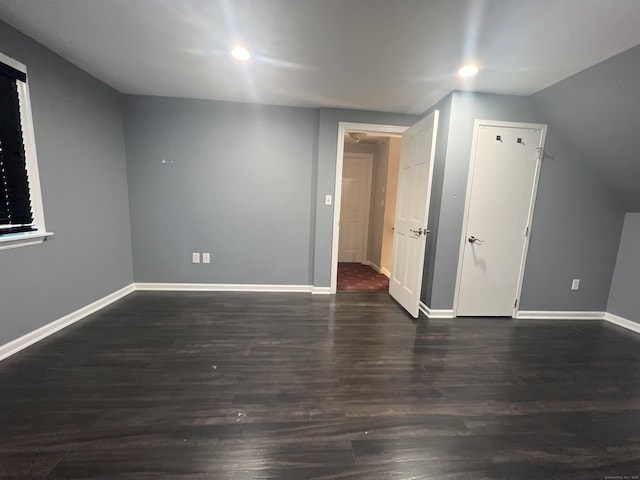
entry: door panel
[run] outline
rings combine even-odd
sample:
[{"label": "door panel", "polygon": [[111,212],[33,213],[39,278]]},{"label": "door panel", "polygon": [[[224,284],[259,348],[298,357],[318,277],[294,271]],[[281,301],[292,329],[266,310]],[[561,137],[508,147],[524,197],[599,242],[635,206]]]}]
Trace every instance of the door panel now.
[{"label": "door panel", "polygon": [[521,128],[500,126],[478,125],[474,165],[472,175],[469,204],[463,250],[463,254],[456,315],[461,316],[512,316],[519,287],[524,253],[528,239],[528,230],[537,175],[539,168],[539,154],[544,136],[544,128]]},{"label": "door panel", "polygon": [[341,201],[338,257],[338,262],[364,262],[365,260],[368,225],[372,160],[370,156],[363,157],[345,154],[343,165],[342,194]]},{"label": "door panel", "polygon": [[419,301],[422,279],[428,213],[438,119],[438,111],[434,111],[405,132],[402,137],[401,157],[399,172],[396,214],[393,247],[393,264],[389,292],[413,317],[417,318],[419,313]]}]

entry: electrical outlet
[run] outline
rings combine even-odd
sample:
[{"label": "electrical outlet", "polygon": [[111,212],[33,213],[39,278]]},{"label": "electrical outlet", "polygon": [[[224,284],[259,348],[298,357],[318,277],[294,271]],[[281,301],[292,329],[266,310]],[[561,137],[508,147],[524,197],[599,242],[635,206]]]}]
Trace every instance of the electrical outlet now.
[{"label": "electrical outlet", "polygon": [[211,263],[210,262],[210,253],[202,253],[202,263],[207,264]]},{"label": "electrical outlet", "polygon": [[325,205],[332,205],[332,195],[326,195],[325,198]]},{"label": "electrical outlet", "polygon": [[201,263],[200,262],[200,253],[195,252],[193,253],[192,254],[192,263],[197,264]]},{"label": "electrical outlet", "polygon": [[580,279],[573,279],[572,282],[571,289],[572,291],[576,291],[579,290],[580,284]]}]

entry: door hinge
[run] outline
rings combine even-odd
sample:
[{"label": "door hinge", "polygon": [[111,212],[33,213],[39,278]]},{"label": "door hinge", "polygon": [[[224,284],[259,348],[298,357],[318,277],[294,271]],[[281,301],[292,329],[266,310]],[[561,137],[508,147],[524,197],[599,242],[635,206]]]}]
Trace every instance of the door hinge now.
[{"label": "door hinge", "polygon": [[514,308],[516,308],[518,303],[518,299],[516,298],[514,302]]},{"label": "door hinge", "polygon": [[536,150],[536,160],[540,160],[542,156],[542,147],[537,147]]},{"label": "door hinge", "polygon": [[528,237],[529,233],[529,226],[527,226],[525,232],[525,237]]}]

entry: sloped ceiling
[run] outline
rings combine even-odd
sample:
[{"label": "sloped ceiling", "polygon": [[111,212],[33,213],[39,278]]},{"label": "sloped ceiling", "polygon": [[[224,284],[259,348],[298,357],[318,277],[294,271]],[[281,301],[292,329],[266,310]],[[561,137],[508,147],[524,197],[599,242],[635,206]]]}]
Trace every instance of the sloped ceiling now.
[{"label": "sloped ceiling", "polygon": [[640,45],[565,80],[531,97],[536,109],[544,116],[566,143],[571,145],[584,156],[583,160],[600,174],[604,182],[614,189],[624,210],[640,212]]},{"label": "sloped ceiling", "polygon": [[[452,90],[470,90],[531,96],[535,106],[567,143],[584,154],[584,159],[617,194],[625,211],[640,211],[640,19],[640,0],[223,0],[0,0],[0,18],[121,92],[128,93],[318,107],[339,107],[420,114]],[[255,59],[243,66],[232,60],[227,51],[236,41],[250,45]],[[455,73],[459,65],[471,59],[482,69],[473,81],[463,82]]]},{"label": "sloped ceiling", "polygon": [[[0,18],[123,93],[184,97],[284,105],[348,108],[420,114],[454,89],[521,95],[529,95],[640,43],[640,0],[97,0],[0,0]],[[238,64],[227,53],[235,42],[244,43],[252,49],[255,57],[248,64]],[[482,68],[473,81],[464,81],[455,75],[460,65],[471,60]]]}]

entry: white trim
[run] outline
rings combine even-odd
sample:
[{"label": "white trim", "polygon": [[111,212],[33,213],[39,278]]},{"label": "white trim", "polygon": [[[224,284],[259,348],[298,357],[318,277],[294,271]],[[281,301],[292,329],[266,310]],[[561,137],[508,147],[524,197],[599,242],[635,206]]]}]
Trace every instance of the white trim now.
[{"label": "white trim", "polygon": [[455,317],[454,314],[453,309],[430,309],[429,312],[429,318],[444,319],[452,319]]},{"label": "white trim", "polygon": [[0,62],[4,63],[19,71],[26,74],[27,72],[27,66],[22,63],[4,54],[0,53]]},{"label": "white trim", "polygon": [[389,278],[390,278],[391,274],[386,268],[382,267],[381,266],[380,272]]},{"label": "white trim", "polygon": [[4,345],[0,346],[0,361],[16,353],[74,323],[90,315],[133,292],[135,289],[133,283],[98,300],[29,333]]},{"label": "white trim", "polygon": [[619,316],[606,312],[604,315],[604,319],[608,322],[627,329],[640,334],[640,324]]},{"label": "white trim", "polygon": [[333,293],[336,293],[331,291],[331,287],[317,287],[313,286],[311,292],[312,294],[329,295]]},{"label": "white trim", "polygon": [[382,274],[383,274],[381,267],[380,267],[373,262],[369,260],[367,260],[362,264],[369,266],[374,269],[377,273]]},{"label": "white trim", "polygon": [[0,53],[0,61],[18,70],[28,76],[26,82],[16,81],[20,110],[20,120],[23,136],[23,141],[25,152],[26,168],[29,181],[29,193],[33,219],[32,226],[38,230],[8,236],[1,240],[0,250],[39,244],[43,242],[52,233],[47,233],[45,224],[43,204],[38,166],[31,100],[30,97],[29,78],[26,66],[20,62]]},{"label": "white trim", "polygon": [[[478,139],[481,126],[489,126],[528,129],[541,129],[541,134],[539,146],[540,149],[535,170],[532,194],[530,201],[527,223],[529,231],[525,241],[520,264],[519,277],[516,292],[516,299],[520,299],[526,262],[531,235],[531,228],[539,180],[544,149],[546,139],[547,125],[541,124],[485,120],[475,119],[474,124],[474,130],[470,155],[463,221],[459,251],[456,281],[454,296],[453,315],[457,316],[464,255],[471,200],[471,193],[476,161],[476,152],[478,144]],[[518,314],[518,306],[514,306],[512,315],[515,319]]]},{"label": "white trim", "polygon": [[310,285],[281,285],[259,284],[216,284],[194,283],[135,283],[135,287],[136,291],[217,291],[240,292],[287,292],[310,293],[315,289]]},{"label": "white trim", "polygon": [[538,151],[536,167],[529,207],[529,210],[526,224],[528,229],[521,258],[517,288],[515,297],[518,301],[514,307],[512,317],[518,314],[527,258],[531,235],[534,211],[536,201],[542,162],[546,140],[547,125],[541,124],[519,124],[521,128],[541,128],[541,133],[540,142],[538,146]]},{"label": "white trim", "polygon": [[40,181],[33,121],[32,107],[30,98],[29,77],[27,77],[27,82],[16,82],[18,86],[19,99],[21,103],[20,114],[20,118],[23,131],[23,141],[25,149],[26,165],[29,178],[29,188],[30,198],[34,221],[33,225],[37,228],[38,233],[45,233],[46,231]]},{"label": "white trim", "polygon": [[520,319],[551,320],[603,320],[605,317],[605,312],[591,311],[527,311],[523,310],[518,312],[514,318]]},{"label": "white trim", "polygon": [[[135,291],[226,291],[281,292],[310,292],[314,294],[331,294],[331,287],[313,287],[305,285],[250,285],[228,284],[181,284],[159,283],[134,283],[126,286],[100,299],[4,345],[0,346],[0,361],[9,357],[47,337],[119,300]],[[640,324],[610,313],[589,311],[519,311],[517,319],[572,320],[603,320],[640,334]],[[432,310],[424,303],[420,301],[419,310],[429,318],[438,319],[450,319],[454,317],[453,309],[444,309]]]},{"label": "white trim", "polygon": [[453,309],[432,309],[420,300],[419,305],[419,310],[429,318],[436,319],[453,319],[454,317]]},{"label": "white trim", "polygon": [[0,237],[0,250],[4,250],[31,245],[41,244],[54,234],[50,232],[46,232],[42,233],[38,232],[27,232],[25,233],[11,234]]},{"label": "white trim", "polygon": [[[627,319],[607,312],[595,311],[526,311],[524,310],[517,313],[516,319],[527,320],[578,320],[582,321],[589,320],[603,320],[634,332],[640,334],[640,324]],[[446,309],[432,310],[424,303],[420,302],[419,308],[422,313],[429,318],[454,318],[454,313],[453,309],[449,310]]]},{"label": "white trim", "polygon": [[333,231],[331,265],[330,293],[334,294],[337,290],[337,277],[339,234],[340,209],[341,205],[341,185],[343,166],[344,144],[344,136],[347,131],[362,131],[401,134],[410,127],[360,123],[338,122],[338,132],[335,177],[333,215]]}]

